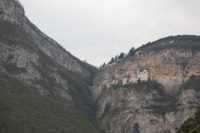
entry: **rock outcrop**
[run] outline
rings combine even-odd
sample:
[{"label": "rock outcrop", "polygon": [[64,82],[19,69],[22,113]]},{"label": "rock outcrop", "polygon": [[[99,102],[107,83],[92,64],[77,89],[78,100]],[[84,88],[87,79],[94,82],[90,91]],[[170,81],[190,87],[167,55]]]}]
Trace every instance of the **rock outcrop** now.
[{"label": "rock outcrop", "polygon": [[183,89],[184,84],[194,75],[196,76],[200,75],[200,37],[192,36],[177,36],[175,37],[170,37],[153,42],[135,50],[134,54],[128,56],[124,59],[109,65],[99,71],[94,80],[93,97],[96,101],[97,107],[96,117],[99,123],[100,128],[104,129],[106,133],[146,133],[169,132],[174,133],[187,118],[193,117],[196,110],[196,106],[200,105],[199,98],[200,93],[197,92],[192,88]]},{"label": "rock outcrop", "polygon": [[83,131],[89,133],[98,133],[93,117],[93,111],[94,105],[91,96],[90,86],[92,85],[93,79],[97,69],[91,65],[84,62],[72,55],[56,42],[42,32],[33,24],[29,20],[25,15],[23,7],[18,0],[0,0],[0,106],[0,132],[19,132],[23,133],[30,132],[70,132],[83,133]]},{"label": "rock outcrop", "polygon": [[0,3],[0,18],[6,20],[11,21],[9,22],[15,23],[19,25],[23,26],[26,22],[25,12],[23,7],[18,0],[1,0]]},{"label": "rock outcrop", "polygon": [[0,3],[0,19],[9,21],[22,27],[29,35],[29,39],[33,41],[35,45],[38,45],[43,52],[44,52],[54,60],[69,70],[80,74],[86,78],[91,80],[94,76],[94,74],[96,71],[96,69],[90,65],[86,63],[81,61],[77,58],[72,55],[63,48],[55,41],[46,35],[38,29],[35,25],[31,23],[27,17],[25,16],[25,12],[23,8],[23,7],[18,0],[1,0]]},{"label": "rock outcrop", "polygon": [[[109,133],[175,133],[182,123],[190,117],[194,117],[196,111],[196,107],[200,104],[200,96],[199,87],[196,83],[200,73],[200,37],[196,36],[179,36],[164,38],[136,49],[132,49],[131,54],[117,62],[108,65],[99,71],[95,76],[97,69],[80,60],[72,55],[64,49],[56,42],[43,33],[33,24],[29,20],[25,15],[23,7],[18,0],[0,0],[0,83],[0,89],[2,94],[6,94],[0,101],[14,103],[10,97],[19,100],[20,107],[26,107],[25,111],[17,106],[7,105],[2,106],[0,112],[4,114],[6,119],[11,114],[15,116],[15,110],[28,112],[24,114],[17,114],[17,117],[9,117],[7,121],[0,117],[1,120],[5,120],[2,125],[10,124],[9,122],[18,118],[29,116],[31,118],[38,116],[42,117],[25,124],[31,126],[23,130],[24,131],[32,130],[36,127],[31,127],[32,122],[38,124],[38,119],[43,119],[43,111],[47,110],[48,116],[55,115],[49,119],[51,117],[45,117],[49,125],[40,127],[46,132],[53,132],[59,130],[59,132],[97,132],[91,115],[95,109],[90,94],[89,88],[92,84],[92,80],[94,77],[94,85],[92,89],[92,95],[96,105],[96,120],[102,132]],[[42,103],[47,108],[42,108],[38,101],[31,101],[27,95],[35,99],[43,99]],[[10,126],[17,128],[16,124],[21,125],[18,121]],[[35,95],[30,95],[30,92],[26,92],[27,87]],[[60,108],[55,110],[51,108],[53,105]],[[54,116],[58,123],[54,127]],[[35,115],[29,115],[29,112],[37,112]],[[81,120],[77,120],[75,116],[81,116]],[[34,108],[27,103],[35,104]],[[9,129],[3,127],[6,133]],[[47,130],[52,127],[53,122],[53,129]],[[90,129],[85,127],[89,125]],[[17,131],[23,131],[19,128]],[[88,110],[89,114],[85,114]],[[59,114],[61,112],[66,115]],[[66,129],[65,125],[69,126]],[[40,95],[37,95],[38,91]],[[63,105],[65,110],[63,111]]]},{"label": "rock outcrop", "polygon": [[[0,60],[2,71],[3,72],[29,84],[34,86],[38,85],[36,88],[43,94],[50,94],[45,87],[37,84],[43,82],[50,82],[48,78],[56,80],[55,84],[59,84],[61,86],[55,86],[54,90],[57,90],[57,94],[62,96],[71,101],[72,99],[69,93],[69,87],[68,80],[64,77],[62,72],[58,72],[61,66],[71,73],[78,74],[81,79],[81,77],[91,85],[92,85],[92,80],[97,70],[96,68],[80,60],[68,52],[61,46],[55,41],[46,35],[42,32],[33,24],[29,20],[25,15],[24,8],[18,0],[0,0],[0,10],[1,32],[1,36],[0,47],[1,45],[0,53],[1,57]],[[48,75],[45,71],[49,70]],[[55,61],[57,63],[51,63]]]},{"label": "rock outcrop", "polygon": [[[33,24],[29,20],[25,15],[24,8],[18,0],[1,0],[0,3],[0,69],[0,73],[14,79],[18,80],[23,83],[30,88],[34,88],[34,90],[38,90],[43,96],[56,96],[61,97],[67,100],[71,104],[69,105],[74,105],[78,101],[84,101],[71,96],[78,92],[84,92],[84,94],[89,94],[89,88],[92,84],[92,80],[97,70],[96,68],[80,60],[72,55],[61,46],[55,41],[46,35],[42,32]],[[85,96],[80,96],[81,97],[83,98]],[[77,95],[82,95],[82,93]]]}]

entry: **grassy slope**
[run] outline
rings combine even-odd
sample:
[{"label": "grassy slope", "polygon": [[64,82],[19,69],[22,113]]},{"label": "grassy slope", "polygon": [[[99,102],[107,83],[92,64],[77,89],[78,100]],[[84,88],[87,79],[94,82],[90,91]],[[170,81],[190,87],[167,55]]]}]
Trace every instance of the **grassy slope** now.
[{"label": "grassy slope", "polygon": [[37,92],[32,91],[20,82],[16,80],[8,79],[0,76],[0,122],[1,120],[0,127],[0,132],[3,133],[15,133],[13,132],[27,133],[31,132],[36,133],[51,133],[57,133],[55,132],[62,133],[93,133],[97,132],[90,120],[90,116],[86,113],[75,108],[71,108],[66,105],[64,101],[58,100],[52,98],[40,96]]},{"label": "grassy slope", "polygon": [[[4,21],[0,21],[0,41],[7,45],[11,46],[18,45],[30,51],[38,54],[40,58],[40,63],[37,69],[41,72],[42,77],[42,81],[36,81],[36,83],[43,87],[47,89],[51,92],[51,97],[44,97],[33,91],[28,87],[24,85],[15,79],[10,79],[3,76],[0,77],[0,132],[4,133],[21,132],[19,133],[28,132],[43,132],[54,132],[67,133],[65,132],[74,133],[93,133],[97,132],[94,122],[93,117],[93,111],[94,107],[91,99],[87,84],[86,84],[84,79],[80,75],[68,71],[50,58],[41,51],[34,43],[30,38],[21,28],[17,26]],[[64,99],[56,96],[53,91],[52,87],[57,85],[49,76],[53,71],[50,67],[57,68],[56,72],[60,74],[69,82],[69,86],[71,94],[74,99],[76,104],[74,108],[69,107]],[[15,69],[15,66],[12,66],[12,69]]]}]

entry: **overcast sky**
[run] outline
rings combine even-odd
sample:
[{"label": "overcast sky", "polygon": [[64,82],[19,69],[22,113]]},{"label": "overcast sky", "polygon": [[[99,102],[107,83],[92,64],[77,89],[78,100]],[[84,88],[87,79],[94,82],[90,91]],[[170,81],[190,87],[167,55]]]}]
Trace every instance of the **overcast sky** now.
[{"label": "overcast sky", "polygon": [[113,57],[121,52],[128,52],[130,48],[134,47],[136,48],[142,45],[170,35],[176,35],[191,34],[200,35],[200,0],[20,0],[25,9],[26,15],[37,27],[60,44],[68,51],[80,59],[85,60],[91,64],[98,66],[108,61]]}]

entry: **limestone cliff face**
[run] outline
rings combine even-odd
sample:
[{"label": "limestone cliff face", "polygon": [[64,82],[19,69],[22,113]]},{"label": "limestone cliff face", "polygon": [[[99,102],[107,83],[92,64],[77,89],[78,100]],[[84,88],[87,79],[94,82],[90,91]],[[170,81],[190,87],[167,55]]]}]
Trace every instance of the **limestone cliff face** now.
[{"label": "limestone cliff face", "polygon": [[[47,96],[60,96],[66,99],[72,103],[74,103],[71,93],[77,89],[86,89],[82,91],[88,91],[87,85],[92,85],[92,79],[97,70],[96,68],[86,63],[79,60],[79,59],[72,55],[56,42],[42,32],[33,24],[29,20],[25,15],[23,7],[18,0],[0,0],[0,65],[0,73],[9,77],[20,81],[26,84],[29,88],[33,88],[39,91],[42,95]],[[81,86],[80,84],[76,82],[80,82]],[[79,87],[82,86],[82,88]]]},{"label": "limestone cliff face", "polygon": [[0,18],[6,20],[7,20],[20,25],[24,25],[26,21],[25,14],[24,10],[22,6],[18,0],[1,0],[0,3]]},{"label": "limestone cliff face", "polygon": [[93,118],[93,112],[94,104],[91,97],[90,87],[92,84],[92,80],[97,70],[96,68],[86,63],[81,61],[62,48],[57,42],[47,36],[31,23],[25,15],[24,10],[18,0],[0,0],[0,106],[0,122],[1,120],[0,132],[18,132],[25,133],[30,131],[33,132],[70,132],[83,133],[83,131],[89,133],[98,133]]},{"label": "limestone cliff face", "polygon": [[25,15],[25,11],[24,11],[23,7],[18,0],[1,0],[0,3],[0,19],[9,21],[22,27],[29,35],[29,39],[31,39],[34,43],[40,47],[40,49],[57,62],[69,70],[78,73],[82,75],[86,78],[89,79],[93,78],[94,74],[96,70],[91,71],[92,66],[88,64],[81,61],[77,58],[72,55],[63,48],[56,42],[40,31],[35,25],[31,23]]},{"label": "limestone cliff face", "polygon": [[[192,88],[182,89],[184,85],[192,75],[200,76],[200,42],[199,37],[193,36],[178,36],[174,37],[159,40],[136,49],[134,54],[128,56],[124,59],[112,64],[106,66],[106,67],[99,71],[94,80],[93,96],[97,104],[97,110],[96,117],[101,128],[105,130],[106,133],[146,133],[169,132],[174,133],[187,118],[193,117],[196,110],[195,107],[199,105],[199,93]],[[147,76],[149,80],[145,80]]]},{"label": "limestone cliff face", "polygon": [[171,49],[166,49],[158,51],[148,51],[150,52],[137,51],[135,55],[133,56],[129,56],[125,59],[120,61],[116,64],[113,64],[109,65],[98,73],[94,81],[97,86],[97,84],[104,85],[108,85],[108,86],[116,83],[117,84],[126,80],[126,84],[134,83],[137,82],[138,76],[137,72],[139,68],[140,69],[143,70],[147,70],[149,79],[155,81],[156,81],[161,84],[165,87],[166,91],[171,90],[171,91],[176,88],[183,84],[192,75],[200,75],[200,51],[193,52],[192,50],[169,48]]}]

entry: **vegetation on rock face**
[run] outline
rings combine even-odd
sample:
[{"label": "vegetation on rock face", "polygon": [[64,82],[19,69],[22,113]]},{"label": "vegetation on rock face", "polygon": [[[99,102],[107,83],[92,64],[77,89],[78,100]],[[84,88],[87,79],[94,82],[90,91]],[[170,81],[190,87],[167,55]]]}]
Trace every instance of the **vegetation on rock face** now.
[{"label": "vegetation on rock face", "polygon": [[163,92],[162,84],[161,86],[158,82],[149,80],[146,82],[141,82],[141,81],[137,83],[132,84],[128,84],[124,86],[128,89],[134,88],[132,89],[138,89],[136,90],[141,91],[152,92],[154,90],[158,91],[159,93],[163,93],[162,90]]},{"label": "vegetation on rock face", "polygon": [[171,36],[157,40],[157,41],[147,43],[146,45],[143,45],[137,49],[135,50],[137,51],[141,51],[139,50],[146,51],[157,51],[165,49],[174,48],[181,49],[185,49],[195,51],[199,51],[200,49],[200,38],[199,36],[189,35],[180,35],[176,36]]},{"label": "vegetation on rock face", "polygon": [[82,111],[78,108],[73,108],[69,106],[64,99],[59,99],[48,97],[44,97],[37,93],[33,88],[32,92],[27,86],[20,82],[15,79],[6,78],[4,77],[0,77],[0,133],[12,133],[16,132],[25,133],[43,133],[47,132],[62,133],[93,133],[97,132],[94,125],[91,121],[92,118],[86,112]]},{"label": "vegetation on rock face", "polygon": [[198,76],[192,75],[188,81],[183,84],[183,89],[191,89],[191,88],[198,92],[200,91],[200,76]]},{"label": "vegetation on rock face", "polygon": [[[153,51],[160,51],[160,50],[173,48],[177,49],[181,49],[192,50],[195,54],[195,51],[200,51],[200,38],[199,36],[191,35],[179,35],[177,36],[171,36],[164,38],[158,40],[153,42],[150,42],[136,49],[134,47],[129,50],[128,56],[134,56],[137,51],[142,51],[146,52]],[[111,64],[117,62],[117,61],[126,57],[127,57],[125,53],[121,52],[119,56],[118,55],[112,58],[111,59],[108,63],[109,64]],[[100,67],[100,69],[104,68],[102,64]]]},{"label": "vegetation on rock face", "polygon": [[178,133],[200,133],[200,108],[198,108],[196,115],[195,113],[195,118],[194,119],[192,118],[187,119],[177,132]]},{"label": "vegetation on rock face", "polygon": [[176,95],[164,94],[162,95],[160,95],[154,98],[153,101],[157,103],[157,105],[151,105],[146,107],[146,109],[150,109],[153,114],[162,116],[164,118],[166,113],[173,112],[174,112],[178,109],[176,108],[180,105],[177,105],[178,97],[177,99]]},{"label": "vegetation on rock face", "polygon": [[[195,115],[195,118],[190,118],[185,121],[181,126],[180,129],[176,132],[179,133],[200,133],[200,108],[199,106]],[[197,92],[199,92],[200,88],[200,76],[198,76],[192,75],[189,80],[185,83],[183,85],[183,89],[193,89]]]},{"label": "vegetation on rock face", "polygon": [[142,82],[134,83],[123,85],[119,83],[115,85],[111,85],[110,89],[111,88],[115,90],[116,90],[120,88],[131,89],[135,89],[138,93],[142,92],[143,93],[147,93],[151,92],[155,90],[159,92],[159,93],[163,93],[163,90],[162,85],[161,85],[155,81],[148,80],[147,82]]},{"label": "vegetation on rock face", "polygon": [[[32,132],[36,133],[43,132],[55,132],[63,133],[67,132],[74,133],[95,133],[97,132],[94,118],[95,106],[91,98],[91,95],[88,84],[92,85],[92,80],[96,72],[96,69],[86,63],[82,62],[75,57],[71,57],[75,60],[82,66],[92,73],[92,78],[86,81],[83,77],[76,73],[71,72],[67,70],[48,56],[42,52],[38,46],[34,45],[34,41],[18,26],[4,21],[0,21],[0,42],[12,47],[19,46],[32,52],[36,53],[39,57],[39,66],[34,66],[41,74],[42,78],[32,82],[46,89],[50,92],[50,95],[45,96],[41,96],[34,86],[29,86],[14,78],[0,74],[0,132],[5,133],[19,132],[23,133]],[[122,87],[126,90],[135,89],[138,94],[142,93],[146,94],[155,91],[160,95],[153,97],[153,101],[159,104],[145,107],[153,112],[152,113],[163,115],[167,112],[175,111],[177,107],[177,99],[175,95],[168,95],[163,92],[161,85],[153,81],[149,81],[147,82],[140,82],[136,84],[130,84],[122,86],[121,84],[112,86],[110,87],[116,91]],[[196,50],[200,50],[199,45],[200,37],[192,36],[178,36],[174,37],[168,37],[148,44],[136,50],[160,50],[166,48],[176,48]],[[55,72],[63,77],[68,82],[69,88],[69,92],[75,104],[73,107],[63,98],[57,96],[53,87],[60,87],[50,75]],[[196,115],[195,119],[188,119],[181,127],[178,133],[183,133],[187,132],[196,133],[200,131],[200,108]],[[196,76],[192,76],[184,85],[184,89],[188,89],[192,88],[199,92],[200,88],[200,77]],[[9,73],[14,75],[25,72],[27,71],[12,64],[3,63],[2,67],[4,67]],[[117,116],[121,110],[118,108],[109,111],[109,106],[107,106],[103,114],[112,117]],[[119,57],[112,58],[110,64],[117,62],[118,59],[122,59],[126,56],[122,52]],[[139,125],[135,123],[134,132],[139,132]],[[134,55],[136,51],[135,49],[131,49],[128,55]],[[103,68],[107,65],[104,63],[102,67]],[[192,41],[191,45],[187,44]],[[12,55],[9,59],[13,59]],[[57,68],[55,70],[51,68]]]},{"label": "vegetation on rock face", "polygon": [[165,92],[163,86],[155,81],[151,81],[149,80],[146,82],[142,82],[135,84],[126,85],[125,87],[128,89],[134,89],[139,93],[145,94],[148,93],[153,93],[154,90],[156,93],[156,94],[152,100],[158,104],[148,106],[144,108],[151,110],[152,113],[163,116],[167,113],[170,112],[175,111],[178,105],[176,104],[178,99],[176,95],[168,94]]},{"label": "vegetation on rock face", "polygon": [[128,55],[132,55],[131,56],[135,54],[135,48],[133,46],[129,51]]},{"label": "vegetation on rock face", "polygon": [[120,59],[121,59],[125,58],[126,54],[124,53],[120,53],[119,58]]},{"label": "vegetation on rock face", "polygon": [[116,56],[111,58],[111,59],[107,64],[103,63],[104,64],[100,66],[99,69],[103,69],[105,66],[111,64],[116,63],[120,60],[124,59],[126,56],[126,54],[122,52],[121,51],[120,55],[116,55]]},{"label": "vegetation on rock face", "polygon": [[[42,133],[46,132],[65,133],[97,133],[97,131],[94,119],[94,115],[95,109],[94,104],[91,99],[91,93],[89,90],[88,82],[83,77],[76,73],[69,71],[45,54],[38,46],[34,44],[34,40],[19,26],[5,21],[0,21],[0,42],[8,46],[13,47],[18,46],[31,52],[32,53],[36,53],[39,57],[39,65],[32,64],[34,68],[38,70],[41,74],[41,79],[39,80],[31,81],[36,85],[38,85],[50,92],[50,95],[45,96],[41,96],[37,90],[34,86],[30,86],[22,82],[15,78],[11,77],[5,75],[0,73],[0,133],[11,133],[15,132],[26,133]],[[68,83],[69,88],[69,92],[72,97],[74,102],[74,106],[72,108],[71,103],[57,94],[55,89],[55,87],[59,88],[60,86],[50,74],[56,73],[62,76]],[[14,65],[3,62],[1,62],[3,67],[7,70],[8,73],[13,75],[25,72],[27,71]],[[93,72],[93,77],[96,70],[85,63],[81,63]]]},{"label": "vegetation on rock face", "polygon": [[4,43],[10,46],[13,45],[19,44],[21,46],[20,44],[29,44],[29,42],[27,42],[27,38],[25,37],[27,37],[24,33],[24,31],[17,25],[9,23],[11,22],[5,21],[0,20],[0,42]]}]

